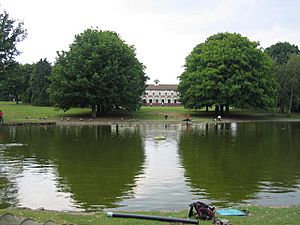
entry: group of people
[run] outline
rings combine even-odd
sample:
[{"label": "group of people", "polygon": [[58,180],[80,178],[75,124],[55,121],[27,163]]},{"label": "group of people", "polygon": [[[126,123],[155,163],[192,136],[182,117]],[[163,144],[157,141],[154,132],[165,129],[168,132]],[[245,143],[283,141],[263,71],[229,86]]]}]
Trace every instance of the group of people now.
[{"label": "group of people", "polygon": [[3,114],[2,110],[0,110],[0,123],[3,123],[4,122],[3,118],[4,112]]}]

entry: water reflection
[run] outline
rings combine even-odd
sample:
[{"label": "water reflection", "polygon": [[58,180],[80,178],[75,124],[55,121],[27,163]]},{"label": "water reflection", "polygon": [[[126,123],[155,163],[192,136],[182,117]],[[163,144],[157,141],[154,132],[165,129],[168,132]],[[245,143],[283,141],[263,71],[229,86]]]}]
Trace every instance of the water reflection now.
[{"label": "water reflection", "polygon": [[[146,158],[144,164],[144,169],[141,175],[136,177],[136,186],[133,193],[132,198],[119,202],[123,207],[115,209],[138,210],[163,210],[167,209],[170,210],[186,208],[193,197],[190,189],[185,181],[184,174],[184,168],[182,168],[178,152],[178,144],[181,130],[181,126],[166,124],[153,124],[149,125],[140,126],[140,132],[144,134],[145,152]],[[156,137],[165,137],[165,140],[156,140]]]},{"label": "water reflection", "polygon": [[124,131],[124,134],[112,134],[110,126],[98,126],[93,128],[85,127],[79,129],[78,127],[60,128],[61,129],[68,129],[71,134],[62,138],[55,144],[60,146],[64,144],[70,146],[67,150],[64,148],[59,149],[55,148],[57,154],[56,158],[59,159],[56,163],[58,167],[58,172],[60,176],[60,190],[72,192],[72,198],[76,200],[81,207],[90,210],[105,208],[110,207],[115,207],[114,203],[134,186],[134,177],[140,173],[141,166],[144,160],[143,147],[140,135],[136,132]]},{"label": "water reflection", "polygon": [[[22,127],[0,127],[0,207],[19,206],[34,208],[44,207],[48,209],[65,210],[95,210],[111,208],[127,210],[165,210],[186,209],[191,201],[202,200],[214,205],[226,206],[238,203],[253,203],[263,205],[283,205],[300,204],[300,123],[261,123],[176,124],[135,124],[104,126],[54,126]],[[166,140],[154,140],[158,136],[163,136]]]},{"label": "water reflection", "polygon": [[[3,128],[8,130],[3,133],[9,137],[3,139],[8,143],[18,142],[27,144],[22,149],[14,147],[0,150],[6,165],[11,171],[15,167],[10,163],[9,159],[16,161],[20,170],[14,174],[10,172],[5,175],[10,174],[14,177],[13,184],[19,186],[18,192],[20,196],[14,195],[11,205],[25,206],[35,208],[42,199],[43,204],[41,206],[48,209],[73,210],[77,208],[88,210],[95,210],[110,207],[114,207],[115,202],[134,186],[134,177],[139,173],[144,160],[143,145],[139,134],[125,128],[120,133],[112,132],[111,126],[101,126],[85,127],[74,126],[70,127],[31,127]],[[34,186],[35,194],[33,195],[29,188],[31,182]],[[59,196],[55,202],[50,200],[50,195],[55,196]],[[67,197],[69,200],[62,204],[58,204],[60,198],[66,200]],[[11,135],[11,129],[13,129],[13,135]],[[5,199],[0,201],[5,203]],[[22,199],[18,198],[22,195]],[[17,201],[21,201],[20,205]]]},{"label": "water reflection", "polygon": [[[281,193],[289,192],[295,192],[297,200],[298,204],[300,201],[300,196],[296,192],[298,189],[300,170],[300,145],[299,138],[300,136],[299,123],[256,123],[224,124],[217,124],[203,125],[193,129],[193,131],[184,131],[181,136],[179,153],[182,159],[186,173],[186,176],[191,184],[194,193],[200,197],[204,197],[211,200],[214,205],[222,205],[230,203],[255,202],[261,204],[268,204],[268,202],[280,204],[285,204],[281,200]],[[266,200],[264,192],[271,193],[273,201]],[[294,200],[290,203],[294,202],[295,195],[289,195]]]}]

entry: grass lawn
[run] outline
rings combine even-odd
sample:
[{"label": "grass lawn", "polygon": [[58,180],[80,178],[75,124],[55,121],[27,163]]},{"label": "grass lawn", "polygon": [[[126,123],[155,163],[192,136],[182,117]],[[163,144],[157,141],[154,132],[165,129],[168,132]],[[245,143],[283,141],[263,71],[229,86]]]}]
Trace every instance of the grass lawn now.
[{"label": "grass lawn", "polygon": [[[29,217],[40,223],[44,222],[49,219],[53,220],[57,224],[99,225],[142,225],[169,224],[166,222],[153,221],[134,219],[108,218],[105,212],[90,213],[70,213],[62,212],[42,211],[38,211],[19,209],[0,209],[0,214],[7,212],[9,212],[22,217]],[[281,225],[285,224],[292,225],[300,225],[300,206],[278,208],[251,206],[241,208],[249,211],[251,215],[243,217],[232,217],[216,216],[219,218],[225,218],[230,220],[235,225],[239,224],[248,225]],[[165,216],[170,217],[187,218],[188,210],[176,212],[137,212],[141,214]],[[201,221],[200,224],[212,224],[212,221]]]},{"label": "grass lawn", "polygon": [[[134,119],[138,121],[165,121],[165,115],[168,116],[167,120],[171,122],[174,121],[183,121],[189,114],[193,122],[209,122],[216,118],[216,115],[212,108],[208,113],[203,110],[194,111],[185,109],[183,106],[171,107],[151,106],[153,107],[145,106],[135,112],[117,111],[111,112],[97,118],[99,120],[104,119],[109,120],[130,119]],[[0,102],[0,108],[4,113],[4,122],[36,122],[46,117],[48,121],[56,121],[63,117],[70,117],[77,121],[80,117],[85,118],[91,118],[91,109],[87,108],[73,108],[65,112],[61,110],[58,110],[53,107],[43,107],[33,106],[26,104],[17,104],[14,102]],[[258,120],[300,120],[300,113],[292,114],[291,118],[283,114],[282,115],[278,114],[275,115],[268,111],[258,110],[241,110],[231,109],[230,113],[223,116],[224,120],[233,121]]]},{"label": "grass lawn", "polygon": [[56,120],[62,117],[75,116],[86,115],[90,113],[90,110],[86,108],[80,108],[72,109],[66,112],[62,111],[63,110],[58,110],[53,107],[42,107],[34,106],[26,104],[17,104],[14,102],[0,102],[0,108],[4,113],[4,122],[9,122],[32,121],[37,121],[41,119],[46,117],[49,120]]}]

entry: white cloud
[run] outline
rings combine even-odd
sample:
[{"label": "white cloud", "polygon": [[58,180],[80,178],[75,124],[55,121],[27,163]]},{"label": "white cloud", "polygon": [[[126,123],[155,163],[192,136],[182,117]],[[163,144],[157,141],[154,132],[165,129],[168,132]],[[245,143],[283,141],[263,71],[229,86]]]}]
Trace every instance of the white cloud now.
[{"label": "white cloud", "polygon": [[238,32],[254,41],[260,41],[263,47],[267,47],[279,41],[288,41],[294,44],[300,45],[298,28],[300,21],[297,11],[299,4],[296,0],[266,0],[262,1],[256,0],[122,0],[50,0],[39,1],[35,0],[2,0],[1,6],[8,11],[11,17],[23,20],[28,31],[28,38],[19,45],[23,53],[18,59],[22,62],[35,62],[42,58],[47,58],[53,62],[55,58],[57,50],[67,50],[74,39],[74,35],[78,34],[90,27],[97,27],[103,30],[112,30],[120,34],[121,38],[131,45],[135,45],[138,58],[148,67],[146,71],[152,82],[157,78],[163,83],[178,83],[177,77],[182,73],[185,58],[197,43],[204,42],[207,37],[218,32]]}]

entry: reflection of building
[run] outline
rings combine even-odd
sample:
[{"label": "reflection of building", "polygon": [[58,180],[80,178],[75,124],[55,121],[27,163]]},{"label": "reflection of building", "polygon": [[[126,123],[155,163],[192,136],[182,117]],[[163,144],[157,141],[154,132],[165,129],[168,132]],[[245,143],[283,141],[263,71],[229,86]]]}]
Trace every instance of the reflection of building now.
[{"label": "reflection of building", "polygon": [[177,84],[158,84],[159,80],[154,80],[155,84],[148,84],[146,88],[145,93],[143,97],[143,103],[146,105],[151,105],[155,106],[159,105],[164,106],[176,106],[181,104],[178,100]]}]

